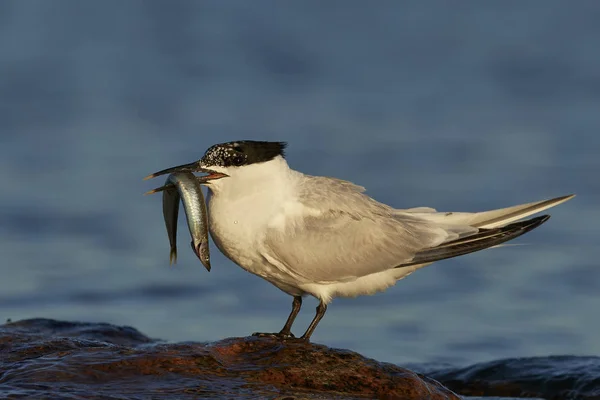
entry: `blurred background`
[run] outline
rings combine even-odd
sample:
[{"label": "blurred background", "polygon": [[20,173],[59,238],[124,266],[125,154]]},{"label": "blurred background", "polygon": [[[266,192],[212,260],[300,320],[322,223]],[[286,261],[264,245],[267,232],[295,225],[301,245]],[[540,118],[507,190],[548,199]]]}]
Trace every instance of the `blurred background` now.
[{"label": "blurred background", "polygon": [[[579,197],[550,211],[553,217],[545,226],[515,241],[522,245],[490,250],[438,263],[417,272],[382,294],[354,299],[335,299],[313,337],[315,342],[353,350],[382,361],[467,363],[516,356],[600,353],[599,239],[600,165],[600,3],[595,1],[347,1],[105,1],[101,2],[13,0],[0,2],[0,319],[37,317],[131,325],[152,337],[172,341],[206,341],[281,329],[289,312],[292,298],[230,262],[211,244],[213,270],[208,274],[188,247],[187,230],[181,218],[179,264],[169,268],[169,247],[162,217],[161,195],[143,196],[144,192],[163,183],[163,179],[141,181],[150,172],[198,159],[211,144],[239,139],[288,141],[288,164],[306,173],[339,177],[367,187],[370,196],[399,208],[430,206],[443,211],[481,211],[573,193]],[[315,299],[307,300],[293,330],[300,335],[314,315]]]}]

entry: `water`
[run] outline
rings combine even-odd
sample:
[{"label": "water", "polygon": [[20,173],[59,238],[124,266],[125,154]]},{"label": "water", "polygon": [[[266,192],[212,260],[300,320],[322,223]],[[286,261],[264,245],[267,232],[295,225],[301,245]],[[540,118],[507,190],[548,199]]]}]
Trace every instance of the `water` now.
[{"label": "water", "polygon": [[[306,173],[335,176],[366,186],[371,196],[397,207],[430,206],[443,210],[478,211],[574,193],[579,197],[553,210],[550,222],[517,241],[523,245],[491,250],[435,264],[417,272],[384,293],[370,297],[335,300],[313,337],[314,342],[351,349],[379,360],[402,364],[429,362],[463,364],[509,357],[567,354],[593,355],[600,353],[598,240],[600,211],[599,151],[600,111],[600,4],[588,0],[570,4],[558,1],[461,2],[459,6],[441,2],[341,2],[149,1],[139,2],[11,1],[0,3],[0,277],[0,318],[44,317],[131,325],[155,339],[204,341],[280,329],[289,313],[292,298],[227,261],[212,245],[212,271],[208,274],[182,239],[178,266],[170,269],[159,196],[141,196],[163,181],[142,182],[149,172],[198,159],[209,145],[239,138],[289,141],[289,165]],[[307,300],[293,330],[300,334],[311,320],[316,301]]]}]

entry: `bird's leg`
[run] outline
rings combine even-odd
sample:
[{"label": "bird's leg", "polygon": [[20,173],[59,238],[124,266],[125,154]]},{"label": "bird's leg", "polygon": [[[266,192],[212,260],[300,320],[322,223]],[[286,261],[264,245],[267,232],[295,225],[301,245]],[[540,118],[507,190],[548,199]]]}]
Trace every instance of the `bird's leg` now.
[{"label": "bird's leg", "polygon": [[292,306],[292,310],[284,326],[280,332],[279,331],[279,336],[294,337],[294,336],[291,332],[291,327],[297,316],[301,308],[302,302],[302,296],[294,296]]},{"label": "bird's leg", "polygon": [[294,296],[292,306],[292,310],[282,330],[278,333],[262,333],[256,332],[252,334],[253,336],[266,337],[264,336],[283,338],[283,339],[296,337],[291,333],[291,327],[301,308],[302,302],[302,296]]},{"label": "bird's leg", "polygon": [[320,302],[316,309],[316,314],[314,318],[311,322],[305,333],[304,333],[300,339],[302,339],[306,341],[309,341],[311,336],[313,333],[316,327],[320,321],[323,317],[327,309],[327,305],[322,301],[320,301]]}]

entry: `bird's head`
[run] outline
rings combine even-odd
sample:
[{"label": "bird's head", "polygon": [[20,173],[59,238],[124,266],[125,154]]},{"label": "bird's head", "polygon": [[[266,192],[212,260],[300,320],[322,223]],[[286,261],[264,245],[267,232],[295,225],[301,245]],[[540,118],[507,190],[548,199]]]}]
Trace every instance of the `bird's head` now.
[{"label": "bird's head", "polygon": [[222,143],[211,146],[200,160],[191,163],[169,168],[152,174],[143,179],[148,179],[167,174],[178,172],[198,172],[207,173],[208,175],[198,177],[201,183],[206,184],[219,179],[226,179],[237,174],[251,166],[264,163],[270,161],[279,156],[283,157],[286,143],[282,142],[254,141],[245,140]]}]

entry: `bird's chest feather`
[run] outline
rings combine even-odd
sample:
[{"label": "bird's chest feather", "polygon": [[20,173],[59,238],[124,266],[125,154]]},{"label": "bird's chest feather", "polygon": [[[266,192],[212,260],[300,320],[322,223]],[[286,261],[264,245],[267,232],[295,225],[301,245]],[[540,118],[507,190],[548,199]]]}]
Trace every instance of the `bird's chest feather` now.
[{"label": "bird's chest feather", "polygon": [[273,196],[263,192],[257,192],[246,195],[226,196],[221,195],[215,196],[208,195],[208,212],[210,233],[216,245],[228,258],[245,268],[258,261],[261,257],[258,251],[258,244],[261,240],[270,222],[278,212],[280,205]]}]

